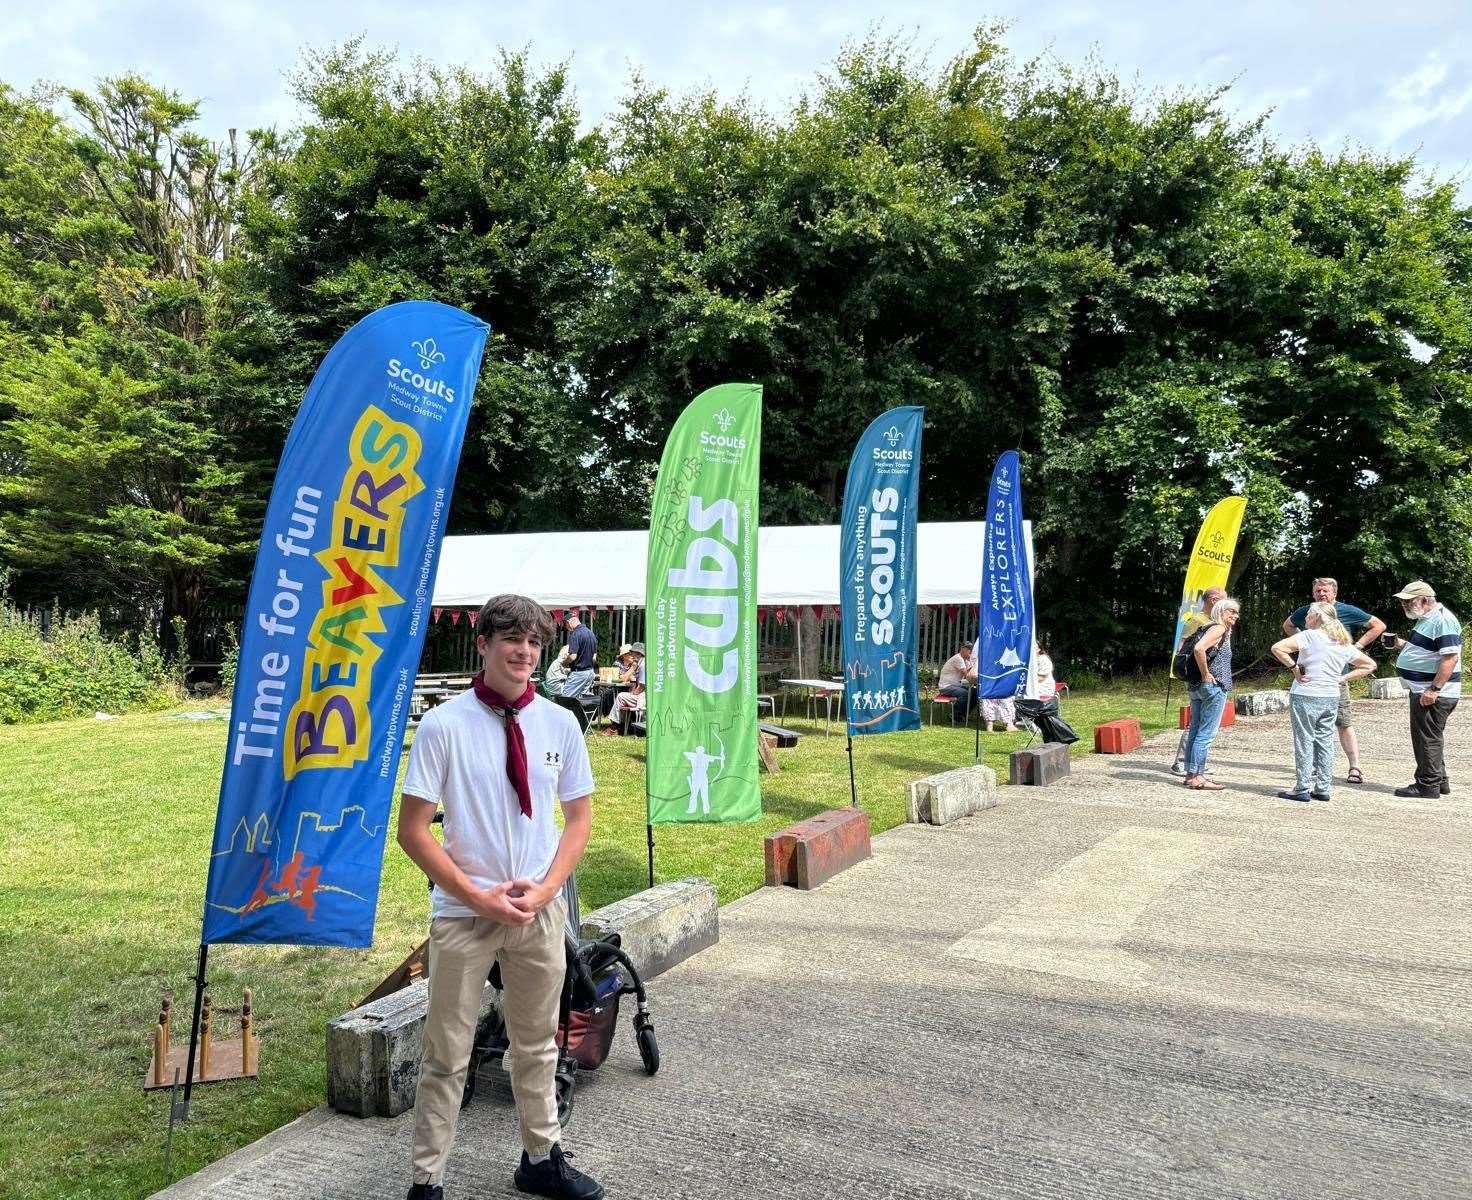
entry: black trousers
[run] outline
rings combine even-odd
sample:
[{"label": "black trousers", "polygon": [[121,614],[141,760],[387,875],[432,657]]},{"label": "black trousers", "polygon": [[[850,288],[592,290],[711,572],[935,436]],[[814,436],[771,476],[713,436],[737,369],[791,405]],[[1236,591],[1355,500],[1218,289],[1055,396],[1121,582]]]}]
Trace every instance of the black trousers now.
[{"label": "black trousers", "polygon": [[1439,699],[1431,706],[1422,706],[1419,694],[1413,693],[1410,698],[1410,726],[1412,746],[1416,762],[1415,783],[1425,792],[1438,793],[1443,780],[1449,782],[1445,769],[1444,752],[1444,732],[1447,721],[1457,704],[1456,699]]}]

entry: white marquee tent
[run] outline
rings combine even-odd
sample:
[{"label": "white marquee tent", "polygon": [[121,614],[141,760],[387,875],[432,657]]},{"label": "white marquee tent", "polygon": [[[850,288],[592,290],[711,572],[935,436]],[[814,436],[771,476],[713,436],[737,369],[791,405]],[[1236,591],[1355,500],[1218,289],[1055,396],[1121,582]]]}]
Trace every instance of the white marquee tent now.
[{"label": "white marquee tent", "polygon": [[[634,608],[645,606],[647,530],[628,531],[481,535],[444,538],[432,604],[446,609],[479,606],[492,594],[512,590],[550,606],[590,605]],[[765,606],[838,604],[839,526],[762,527],[758,547],[758,604]],[[973,605],[978,603],[982,562],[982,522],[920,523],[917,554],[917,602],[922,605]]]}]

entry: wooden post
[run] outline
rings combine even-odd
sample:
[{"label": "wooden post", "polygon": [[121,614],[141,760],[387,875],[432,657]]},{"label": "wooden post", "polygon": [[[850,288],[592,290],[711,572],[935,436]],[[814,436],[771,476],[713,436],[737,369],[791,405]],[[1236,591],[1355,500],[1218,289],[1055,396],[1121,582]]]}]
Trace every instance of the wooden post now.
[{"label": "wooden post", "polygon": [[244,991],[241,1012],[241,1075],[250,1076],[255,1070],[253,1049],[253,1029],[252,990],[247,987]]},{"label": "wooden post", "polygon": [[203,1081],[209,1077],[212,1045],[212,1001],[207,992],[203,1000],[199,1046],[199,1069],[198,1078]]},{"label": "wooden post", "polygon": [[163,999],[155,1033],[154,1064],[154,1085],[162,1088],[168,1081],[167,1069],[170,1046],[171,1006],[171,998],[166,995]]}]

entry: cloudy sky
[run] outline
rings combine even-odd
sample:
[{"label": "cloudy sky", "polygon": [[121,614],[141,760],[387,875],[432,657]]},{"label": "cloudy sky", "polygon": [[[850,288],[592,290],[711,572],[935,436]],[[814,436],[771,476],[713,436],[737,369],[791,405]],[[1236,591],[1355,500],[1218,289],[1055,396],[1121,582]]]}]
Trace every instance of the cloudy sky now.
[{"label": "cloudy sky", "polygon": [[1019,59],[1045,53],[1074,64],[1092,53],[1104,64],[1147,89],[1234,83],[1229,105],[1244,117],[1272,109],[1272,130],[1278,141],[1416,154],[1429,170],[1460,177],[1463,195],[1472,197],[1472,3],[1467,0],[1426,0],[1415,6],[1357,0],[1241,0],[1231,5],[1194,0],[994,0],[981,4],[863,0],[717,4],[478,2],[467,0],[237,0],[214,6],[158,0],[44,0],[0,26],[0,78],[21,90],[46,79],[76,85],[131,69],[204,102],[207,131],[292,123],[297,114],[286,79],[305,47],[324,48],[361,33],[371,45],[396,48],[402,56],[477,67],[491,62],[498,47],[528,47],[541,62],[569,60],[582,109],[595,120],[615,105],[632,70],[676,91],[711,85],[728,94],[743,91],[778,112],[849,42],[874,29],[908,37],[937,64],[964,50],[975,25],[994,18],[1011,22],[1008,44]]}]

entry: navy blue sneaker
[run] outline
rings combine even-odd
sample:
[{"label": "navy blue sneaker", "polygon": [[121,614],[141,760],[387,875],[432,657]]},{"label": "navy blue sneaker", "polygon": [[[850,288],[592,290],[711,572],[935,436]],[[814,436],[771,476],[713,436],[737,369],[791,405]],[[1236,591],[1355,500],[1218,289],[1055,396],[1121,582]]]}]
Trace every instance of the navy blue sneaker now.
[{"label": "navy blue sneaker", "polygon": [[1299,802],[1308,802],[1313,798],[1309,792],[1304,792],[1289,790],[1282,790],[1277,793],[1278,797],[1288,800]]},{"label": "navy blue sneaker", "polygon": [[521,1191],[558,1200],[600,1200],[605,1194],[604,1188],[589,1176],[572,1167],[568,1160],[571,1156],[563,1152],[559,1143],[551,1147],[549,1158],[540,1163],[533,1164],[524,1150],[520,1164],[514,1174],[514,1185]]},{"label": "navy blue sneaker", "polygon": [[408,1193],[407,1200],[443,1200],[443,1187],[439,1185],[434,1185],[423,1183],[417,1183],[412,1186]]}]

